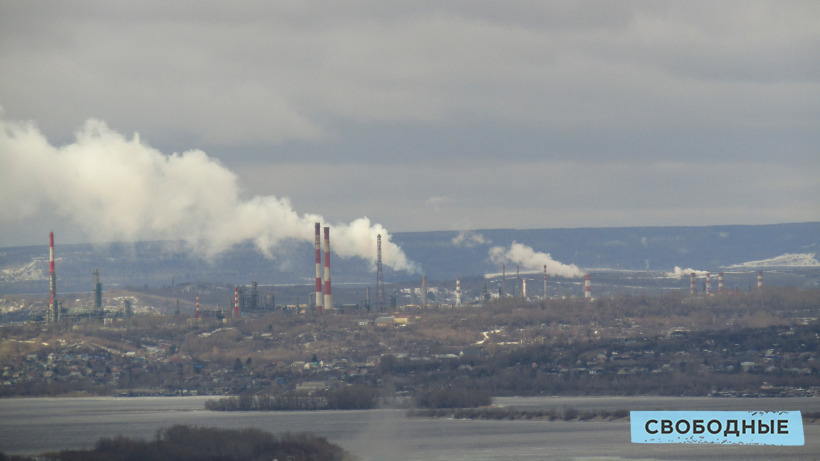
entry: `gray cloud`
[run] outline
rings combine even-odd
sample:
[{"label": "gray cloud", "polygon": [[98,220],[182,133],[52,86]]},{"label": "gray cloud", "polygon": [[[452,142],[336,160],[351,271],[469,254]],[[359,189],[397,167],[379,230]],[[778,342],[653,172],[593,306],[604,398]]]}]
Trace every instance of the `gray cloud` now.
[{"label": "gray cloud", "polygon": [[[475,227],[528,227],[744,223],[820,220],[818,205],[820,76],[820,7],[815,1],[643,2],[369,2],[243,2],[240,7],[223,2],[4,2],[0,7],[0,101],[8,120],[33,120],[52,145],[73,143],[73,132],[89,118],[102,119],[118,133],[138,133],[159,151],[171,153],[199,149],[237,175],[239,193],[249,197],[275,195],[344,222],[366,214],[397,230],[463,229],[466,222]],[[424,202],[431,197],[447,197],[433,209]],[[693,205],[692,195],[711,198]]]}]

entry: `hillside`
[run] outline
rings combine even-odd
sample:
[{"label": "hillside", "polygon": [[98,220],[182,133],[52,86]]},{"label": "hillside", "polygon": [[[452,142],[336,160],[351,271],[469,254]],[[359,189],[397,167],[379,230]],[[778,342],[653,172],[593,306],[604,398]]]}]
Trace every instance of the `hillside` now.
[{"label": "hillside", "polygon": [[[724,268],[749,271],[776,266],[817,268],[816,254],[820,243],[820,222],[748,226],[665,227],[555,229],[494,229],[463,232],[451,231],[396,233],[392,238],[431,280],[453,280],[500,272],[502,263],[506,263],[508,274],[512,274],[517,263],[525,270],[529,261],[500,260],[491,256],[492,251],[503,252],[516,242],[540,256],[549,255],[551,271],[557,267],[573,265],[586,271],[621,270],[671,272],[677,267],[716,272]],[[260,285],[311,284],[315,275],[313,243],[292,242],[277,248],[274,259],[266,258],[250,244],[239,246],[209,261],[192,254],[181,242],[114,243],[106,245],[60,245],[56,235],[57,276],[59,292],[89,292],[93,286],[92,272],[99,269],[104,286],[160,287],[193,282],[248,284],[255,279]],[[43,246],[0,248],[0,294],[48,293],[48,258],[47,235],[44,231]],[[375,274],[369,261],[333,256],[333,286],[375,284]],[[393,271],[386,267],[383,278],[387,282],[418,281],[422,274]],[[531,268],[542,269],[534,260]]]}]

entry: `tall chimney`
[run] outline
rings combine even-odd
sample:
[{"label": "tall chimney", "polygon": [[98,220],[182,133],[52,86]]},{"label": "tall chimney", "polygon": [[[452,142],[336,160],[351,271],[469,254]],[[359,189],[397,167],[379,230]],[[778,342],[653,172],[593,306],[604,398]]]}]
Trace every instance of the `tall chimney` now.
[{"label": "tall chimney", "polygon": [[548,293],[547,290],[547,267],[548,266],[544,265],[544,269],[543,286],[543,294],[545,301],[547,298]]},{"label": "tall chimney", "polygon": [[195,317],[198,321],[200,318],[200,310],[199,295],[197,292],[196,297],[196,306]]},{"label": "tall chimney", "polygon": [[516,280],[514,290],[514,297],[519,297],[521,294],[520,290],[521,290],[520,266],[517,263],[516,268]]},{"label": "tall chimney", "polygon": [[526,286],[527,279],[525,278],[523,279],[522,280],[522,296],[525,300],[527,297],[527,284]]},{"label": "tall chimney", "polygon": [[380,310],[384,307],[385,301],[385,297],[383,277],[382,252],[381,240],[381,236],[379,233],[377,236],[377,300]]},{"label": "tall chimney", "polygon": [[426,274],[424,274],[422,280],[422,307],[426,307],[427,303],[427,281]]},{"label": "tall chimney", "polygon": [[585,274],[584,291],[584,295],[585,299],[590,300],[592,299],[591,294],[591,278],[589,274],[587,274],[586,276]]},{"label": "tall chimney", "polygon": [[331,279],[330,270],[330,246],[329,227],[324,227],[324,250],[325,254],[324,263],[324,309],[332,309]]},{"label": "tall chimney", "polygon": [[690,295],[694,296],[696,293],[696,275],[693,271],[690,275]]},{"label": "tall chimney", "polygon": [[757,274],[757,287],[758,291],[762,291],[763,287],[763,275],[762,271],[758,271]]},{"label": "tall chimney", "polygon": [[500,297],[502,298],[506,297],[506,268],[505,264],[502,264],[502,283],[500,293]]},{"label": "tall chimney", "polygon": [[456,283],[456,294],[455,292],[456,298],[456,306],[461,306],[461,291],[460,278],[457,278]]},{"label": "tall chimney", "polygon": [[50,294],[48,312],[48,319],[51,321],[56,321],[60,320],[59,304],[57,298],[56,289],[55,255],[54,257],[54,240],[53,231],[51,231],[49,235],[50,280]]},{"label": "tall chimney", "polygon": [[240,315],[239,300],[239,290],[238,285],[236,288],[235,286],[234,301],[234,319],[238,319]]},{"label": "tall chimney", "polygon": [[723,293],[724,291],[724,274],[723,272],[719,272],[718,277],[718,293]]},{"label": "tall chimney", "polygon": [[710,273],[708,272],[706,273],[705,286],[705,293],[707,296],[710,295],[711,288]]},{"label": "tall chimney", "polygon": [[321,312],[323,309],[323,298],[322,277],[321,254],[320,242],[321,234],[321,224],[317,221],[315,224],[315,308],[317,312]]},{"label": "tall chimney", "polygon": [[94,273],[94,297],[95,315],[100,318],[104,318],[104,310],[102,304],[102,286],[99,275],[99,270],[95,268]]}]

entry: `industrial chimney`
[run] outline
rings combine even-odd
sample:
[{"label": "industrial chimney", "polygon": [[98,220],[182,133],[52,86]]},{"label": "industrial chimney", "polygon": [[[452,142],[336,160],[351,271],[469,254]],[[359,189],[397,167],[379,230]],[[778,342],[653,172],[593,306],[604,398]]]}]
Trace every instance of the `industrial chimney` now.
[{"label": "industrial chimney", "polygon": [[707,296],[710,295],[711,288],[710,273],[708,272],[706,273],[705,286],[705,293]]},{"label": "industrial chimney", "polygon": [[456,306],[461,306],[462,302],[461,301],[461,291],[460,278],[457,278],[456,283],[456,290],[455,294],[456,298]]},{"label": "industrial chimney", "polygon": [[56,288],[56,275],[55,268],[54,245],[54,240],[53,231],[51,231],[49,235],[50,280],[50,294],[47,320],[56,321],[60,320],[59,304],[57,299]]},{"label": "industrial chimney", "polygon": [[757,274],[757,288],[759,292],[762,291],[763,287],[763,275],[762,271],[758,271]]},{"label": "industrial chimney", "polygon": [[502,298],[506,297],[506,265],[502,263],[502,283],[500,291],[500,297]]},{"label": "industrial chimney", "polygon": [[547,267],[548,266],[544,265],[544,269],[543,286],[543,296],[546,301],[548,293],[547,290]]},{"label": "industrial chimney", "polygon": [[[381,236],[379,233],[377,236],[377,288],[378,306],[379,310],[383,309],[385,302],[385,297],[383,277],[382,251],[381,240]],[[369,295],[368,300],[369,302]]]},{"label": "industrial chimney", "polygon": [[690,275],[690,295],[694,296],[696,293],[696,275],[693,271]]},{"label": "industrial chimney", "polygon": [[426,274],[424,274],[422,280],[422,307],[426,307],[427,303],[427,281]]},{"label": "industrial chimney", "polygon": [[585,299],[592,301],[591,292],[591,279],[589,274],[587,274],[586,276],[585,274],[584,291],[584,295]]},{"label": "industrial chimney", "polygon": [[200,318],[200,310],[199,295],[197,292],[196,297],[196,306],[195,317],[198,321]]},{"label": "industrial chimney", "polygon": [[330,263],[330,248],[329,227],[324,227],[324,249],[325,253],[324,264],[324,309],[331,309],[333,305],[332,302],[331,286]]},{"label": "industrial chimney", "polygon": [[320,240],[321,228],[321,224],[317,221],[315,224],[315,308],[317,312],[321,312],[323,309],[323,298],[322,279],[321,256]]},{"label": "industrial chimney", "polygon": [[723,293],[724,291],[724,274],[723,272],[719,272],[718,277],[718,293]]},{"label": "industrial chimney", "polygon": [[102,285],[100,281],[99,274],[99,270],[95,269],[93,274],[94,276],[94,292],[95,294],[94,299],[95,315],[102,319],[104,316],[104,311],[102,305]]},{"label": "industrial chimney", "polygon": [[236,288],[235,286],[234,301],[234,319],[238,319],[240,315],[239,300],[239,290],[238,285]]},{"label": "industrial chimney", "polygon": [[520,271],[520,267],[517,263],[516,268],[516,280],[514,290],[514,297],[518,297],[521,296],[521,282]]}]

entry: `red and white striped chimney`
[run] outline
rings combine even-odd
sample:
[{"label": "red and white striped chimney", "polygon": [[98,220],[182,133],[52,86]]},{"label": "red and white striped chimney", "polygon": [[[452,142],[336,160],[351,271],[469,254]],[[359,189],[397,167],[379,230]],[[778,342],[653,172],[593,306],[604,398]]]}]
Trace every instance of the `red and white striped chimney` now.
[{"label": "red and white striped chimney", "polygon": [[315,223],[315,296],[315,308],[317,312],[321,312],[323,309],[323,298],[322,277],[321,254],[320,242],[321,234],[321,224],[318,222]]},{"label": "red and white striped chimney", "polygon": [[710,274],[709,272],[706,273],[705,286],[705,294],[708,295],[709,295],[711,291],[711,287]]},{"label": "red and white striped chimney", "polygon": [[238,319],[240,315],[239,302],[239,291],[238,287],[235,287],[234,306],[234,319]]},{"label": "red and white striped chimney", "polygon": [[763,287],[763,275],[762,271],[758,271],[757,274],[757,287],[758,291],[762,291]]},{"label": "red and white striped chimney", "polygon": [[196,297],[196,310],[195,315],[197,320],[201,319],[200,318],[200,308],[199,295],[197,292]]},{"label": "red and white striped chimney", "polygon": [[60,315],[59,310],[56,292],[56,279],[55,264],[54,241],[53,231],[51,231],[49,235],[49,252],[50,284],[50,291],[48,319],[55,321],[59,320]]},{"label": "red and white striped chimney", "polygon": [[723,272],[719,272],[718,277],[718,293],[723,293],[724,291],[724,274]]},{"label": "red and white striped chimney", "polygon": [[324,259],[324,309],[331,309],[333,305],[332,302],[331,286],[330,263],[330,248],[329,227],[324,227],[324,252],[325,250]]},{"label": "red and white striped chimney", "polygon": [[592,299],[591,292],[591,278],[589,274],[588,274],[586,275],[585,276],[584,295],[585,299],[590,300]]}]

